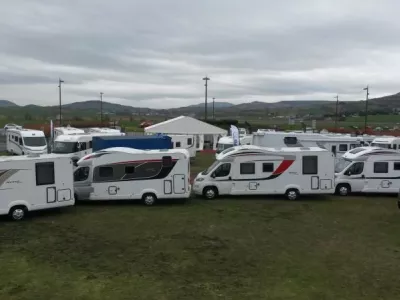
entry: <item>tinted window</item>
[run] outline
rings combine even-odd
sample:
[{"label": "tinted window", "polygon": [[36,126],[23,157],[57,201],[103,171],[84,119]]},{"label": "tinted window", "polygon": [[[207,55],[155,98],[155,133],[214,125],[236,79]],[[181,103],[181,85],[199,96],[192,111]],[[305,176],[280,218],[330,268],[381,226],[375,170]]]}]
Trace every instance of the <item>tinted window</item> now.
[{"label": "tinted window", "polygon": [[176,142],[176,144],[175,148],[180,148],[181,146],[181,142]]},{"label": "tinted window", "polygon": [[125,169],[125,173],[128,174],[133,174],[135,171],[135,167],[133,166],[126,166]]},{"label": "tinted window", "polygon": [[255,163],[241,163],[240,166],[240,174],[247,175],[251,174],[255,174]]},{"label": "tinted window", "polygon": [[90,149],[94,148],[92,146],[92,141],[89,141],[89,149]]},{"label": "tinted window", "polygon": [[124,179],[129,179],[138,178],[136,179],[143,178],[141,179],[147,178],[151,178],[159,174],[161,170],[162,166],[161,166],[160,162],[148,162],[143,164],[142,164],[135,167],[134,171],[135,172],[125,176]]},{"label": "tinted window", "polygon": [[375,162],[374,165],[374,173],[388,173],[388,162]]},{"label": "tinted window", "polygon": [[187,143],[189,146],[192,145],[193,141],[192,142],[192,138],[188,138],[187,141]]},{"label": "tinted window", "polygon": [[346,152],[348,149],[348,145],[346,144],[340,144],[339,147],[339,151],[342,152]]},{"label": "tinted window", "polygon": [[20,136],[19,141],[19,145],[23,145],[22,138]]},{"label": "tinted window", "polygon": [[37,186],[44,185],[50,185],[55,183],[54,164],[53,162],[46,162],[44,163],[36,163],[35,167],[36,179],[36,184]]},{"label": "tinted window", "polygon": [[172,166],[172,157],[170,156],[164,156],[162,159],[162,165],[166,167],[168,167]]},{"label": "tinted window", "polygon": [[284,143],[288,145],[296,145],[297,143],[297,137],[285,137],[284,139]]},{"label": "tinted window", "polygon": [[332,152],[332,153],[336,154],[337,149],[336,145],[333,145],[331,149],[333,150],[331,150]]},{"label": "tinted window", "polygon": [[220,165],[215,171],[214,173],[215,177],[224,177],[229,175],[230,173],[231,165],[230,163],[227,163]]},{"label": "tinted window", "polygon": [[81,144],[80,142],[80,150],[82,151],[87,149],[86,142],[82,142]]},{"label": "tinted window", "polygon": [[106,178],[114,177],[113,176],[113,168],[111,167],[100,167],[99,170],[99,177]]},{"label": "tinted window", "polygon": [[357,175],[362,174],[364,166],[364,163],[362,162],[356,162],[358,163],[354,163],[347,171],[349,175]]},{"label": "tinted window", "polygon": [[303,163],[303,174],[311,175],[316,174],[318,174],[318,157],[316,156],[303,156],[302,165]]},{"label": "tinted window", "polygon": [[274,171],[274,167],[273,163],[263,163],[263,172],[265,173],[269,173]]},{"label": "tinted window", "polygon": [[393,169],[396,170],[400,170],[400,162],[394,162],[394,164]]},{"label": "tinted window", "polygon": [[396,150],[397,149],[397,145],[395,145],[397,144],[393,145],[393,149]]},{"label": "tinted window", "polygon": [[74,172],[74,181],[76,182],[83,181],[87,180],[87,179],[89,175],[89,167],[82,167],[78,169]]}]

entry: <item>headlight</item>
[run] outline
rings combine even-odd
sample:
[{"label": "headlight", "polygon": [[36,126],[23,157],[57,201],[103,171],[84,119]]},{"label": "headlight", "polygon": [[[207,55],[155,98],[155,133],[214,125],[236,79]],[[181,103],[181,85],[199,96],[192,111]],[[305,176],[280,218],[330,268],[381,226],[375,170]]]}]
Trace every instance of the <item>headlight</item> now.
[{"label": "headlight", "polygon": [[199,182],[203,181],[205,179],[203,178],[197,178],[196,181]]}]

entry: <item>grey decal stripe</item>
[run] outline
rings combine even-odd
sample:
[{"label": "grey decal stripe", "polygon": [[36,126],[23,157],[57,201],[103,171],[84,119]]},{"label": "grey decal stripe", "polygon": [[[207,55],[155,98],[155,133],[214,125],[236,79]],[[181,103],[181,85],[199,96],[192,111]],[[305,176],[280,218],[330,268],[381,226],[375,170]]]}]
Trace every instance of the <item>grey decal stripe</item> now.
[{"label": "grey decal stripe", "polygon": [[5,172],[0,175],[0,188],[8,179],[19,171],[18,169],[9,169],[11,170],[6,170]]}]

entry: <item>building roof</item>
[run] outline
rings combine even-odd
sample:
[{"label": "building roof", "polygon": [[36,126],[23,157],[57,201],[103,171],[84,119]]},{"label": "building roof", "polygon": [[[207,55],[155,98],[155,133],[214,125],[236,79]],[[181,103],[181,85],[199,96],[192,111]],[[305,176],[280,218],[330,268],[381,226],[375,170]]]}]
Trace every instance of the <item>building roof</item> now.
[{"label": "building roof", "polygon": [[185,116],[181,116],[179,117],[155,124],[145,128],[145,132],[154,133],[177,134],[218,134],[225,135],[227,134],[227,130],[222,129],[191,117]]}]

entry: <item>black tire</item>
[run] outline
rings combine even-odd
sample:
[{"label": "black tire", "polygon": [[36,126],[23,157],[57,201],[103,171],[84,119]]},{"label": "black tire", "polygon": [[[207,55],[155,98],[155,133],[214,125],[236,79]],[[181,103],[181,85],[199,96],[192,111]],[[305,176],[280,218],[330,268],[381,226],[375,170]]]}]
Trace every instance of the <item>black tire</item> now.
[{"label": "black tire", "polygon": [[14,221],[20,221],[24,219],[27,213],[27,210],[25,206],[15,206],[11,208],[9,212],[9,217]]},{"label": "black tire", "polygon": [[143,204],[147,206],[151,206],[155,204],[157,202],[157,198],[155,194],[151,193],[147,193],[142,196],[142,200]]},{"label": "black tire", "polygon": [[336,194],[340,196],[348,196],[351,192],[351,188],[349,184],[339,184],[338,186],[337,184],[336,190]]},{"label": "black tire", "polygon": [[288,189],[285,194],[285,197],[289,200],[293,201],[298,200],[299,196],[300,195],[298,190],[296,189]]},{"label": "black tire", "polygon": [[218,189],[215,187],[209,186],[211,187],[205,187],[203,190],[203,195],[206,199],[210,200],[215,199],[218,195]]}]

